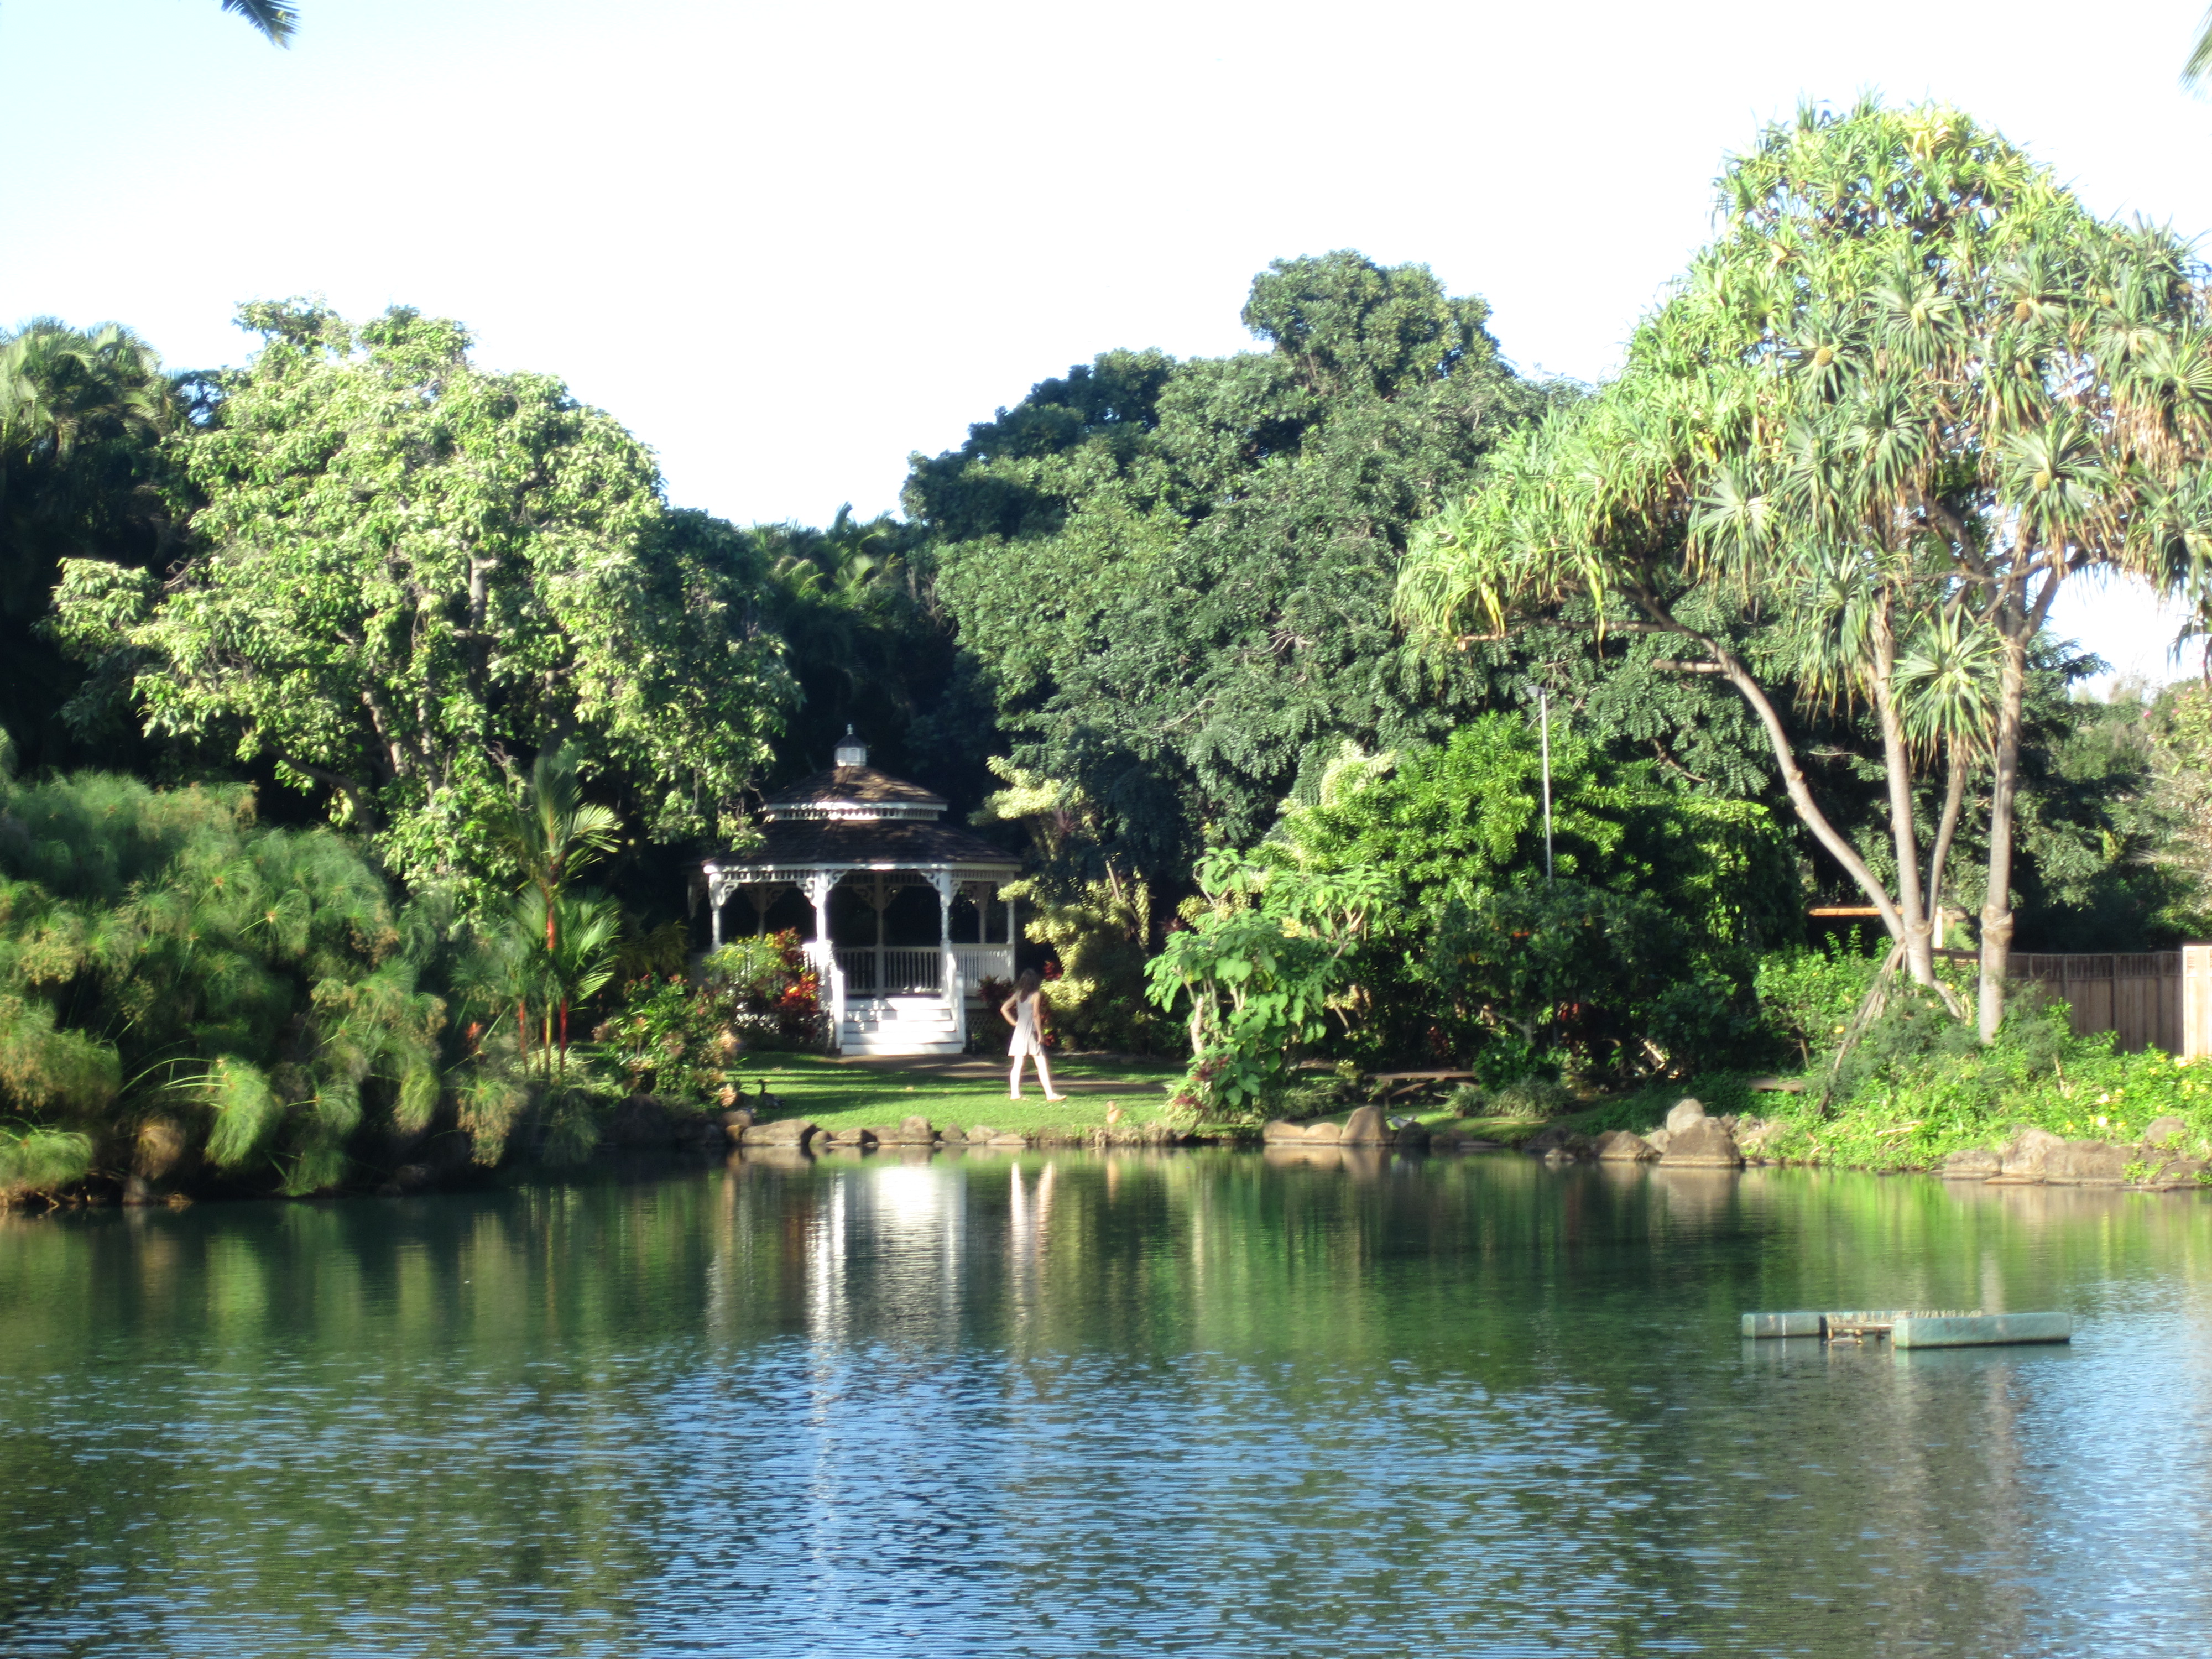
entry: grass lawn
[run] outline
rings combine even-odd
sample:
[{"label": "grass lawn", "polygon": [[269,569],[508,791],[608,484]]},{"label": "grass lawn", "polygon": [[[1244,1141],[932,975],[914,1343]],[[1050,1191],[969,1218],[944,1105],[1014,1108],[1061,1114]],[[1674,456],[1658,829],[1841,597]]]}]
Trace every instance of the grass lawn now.
[{"label": "grass lawn", "polygon": [[757,1054],[741,1073],[750,1097],[757,1097],[762,1082],[782,1103],[764,1119],[805,1117],[827,1128],[882,1127],[918,1113],[937,1127],[986,1126],[1003,1133],[1081,1132],[1105,1127],[1108,1106],[1121,1107],[1116,1129],[1125,1131],[1167,1116],[1172,1086],[1182,1070],[1179,1062],[1108,1056],[1052,1058],[1054,1084],[1069,1097],[1060,1104],[1046,1102],[1031,1068],[1025,1068],[1022,1100],[1007,1097],[1006,1057],[842,1059],[801,1054]]}]

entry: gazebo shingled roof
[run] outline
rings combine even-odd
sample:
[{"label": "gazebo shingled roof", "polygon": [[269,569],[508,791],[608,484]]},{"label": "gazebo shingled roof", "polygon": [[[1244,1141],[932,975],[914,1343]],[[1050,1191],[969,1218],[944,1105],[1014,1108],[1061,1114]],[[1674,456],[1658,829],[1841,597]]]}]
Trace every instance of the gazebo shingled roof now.
[{"label": "gazebo shingled roof", "polygon": [[790,870],[797,866],[836,866],[921,870],[945,865],[1012,878],[1020,868],[1018,858],[960,828],[921,820],[856,818],[799,818],[763,824],[763,844],[750,853],[724,854],[713,861],[724,872],[763,869]]},{"label": "gazebo shingled roof", "polygon": [[772,819],[793,810],[819,806],[892,805],[946,810],[947,800],[915,785],[865,765],[838,765],[815,774],[763,799],[763,814]]}]

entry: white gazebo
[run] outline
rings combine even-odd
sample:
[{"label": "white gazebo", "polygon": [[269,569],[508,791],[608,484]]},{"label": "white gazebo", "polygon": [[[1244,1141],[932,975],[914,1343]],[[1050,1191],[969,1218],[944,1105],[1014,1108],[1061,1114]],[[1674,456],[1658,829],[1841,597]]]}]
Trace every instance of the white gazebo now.
[{"label": "white gazebo", "polygon": [[[826,988],[833,1041],[842,1051],[893,1054],[957,1054],[964,1049],[969,1006],[984,979],[1012,980],[1018,927],[1014,901],[1005,902],[1005,942],[989,943],[991,901],[1020,872],[1018,860],[963,830],[938,822],[949,804],[932,793],[867,766],[866,751],[849,732],[834,755],[834,767],[763,799],[761,848],[750,853],[719,855],[702,862],[698,883],[709,903],[713,945],[724,942],[724,907],[740,893],[750,901],[752,933],[765,932],[770,907],[794,889],[812,906],[813,933],[805,948]],[[939,938],[935,947],[886,945],[885,912],[902,890],[933,888],[939,897]],[[873,913],[874,942],[836,944],[832,934],[831,896],[841,886],[858,894]],[[975,904],[977,937],[971,942],[952,939],[953,902],[963,894]]]}]

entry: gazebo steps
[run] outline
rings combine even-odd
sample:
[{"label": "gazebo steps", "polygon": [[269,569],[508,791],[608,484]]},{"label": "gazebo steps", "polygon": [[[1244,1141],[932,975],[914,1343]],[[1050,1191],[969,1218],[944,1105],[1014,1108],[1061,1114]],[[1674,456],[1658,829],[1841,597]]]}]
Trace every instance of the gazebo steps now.
[{"label": "gazebo steps", "polygon": [[840,1048],[842,1054],[891,1056],[957,1056],[964,1052],[963,1043],[949,1036],[940,1040],[923,1040],[911,1033],[894,1032],[858,1037],[848,1030]]},{"label": "gazebo steps", "polygon": [[941,999],[895,997],[848,1004],[840,1031],[840,1048],[844,1053],[900,1055],[957,1054],[963,1048],[957,1025]]}]

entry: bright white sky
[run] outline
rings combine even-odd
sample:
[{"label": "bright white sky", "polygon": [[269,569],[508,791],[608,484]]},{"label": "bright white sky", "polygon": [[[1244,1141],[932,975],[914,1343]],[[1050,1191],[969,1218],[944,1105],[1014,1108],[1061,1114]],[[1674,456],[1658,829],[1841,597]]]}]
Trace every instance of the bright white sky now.
[{"label": "bright white sky", "polygon": [[[1692,7],[1223,0],[976,0],[772,7],[709,0],[309,0],[295,48],[274,51],[212,0],[0,0],[0,72],[15,155],[0,214],[0,320],[128,321],[179,366],[236,362],[246,343],[228,320],[239,300],[319,291],[353,317],[400,301],[468,322],[489,364],[556,372],[656,447],[674,500],[749,522],[894,508],[909,451],[939,452],[1038,380],[1115,345],[1212,355],[1249,344],[1236,318],[1251,276],[1272,258],[1353,246],[1383,262],[1427,261],[1453,290],[1486,295],[1505,352],[1524,369],[1601,377],[1641,310],[1706,234],[1719,161],[1802,98],[1942,98],[1995,124],[2072,179],[2094,208],[2212,230],[2212,110],[2175,84],[2199,14],[2196,0],[2110,0],[2097,8],[1871,0],[1838,9],[1728,0]],[[2172,629],[2136,595],[2076,595],[2063,622],[2124,671],[2165,678]]]}]

